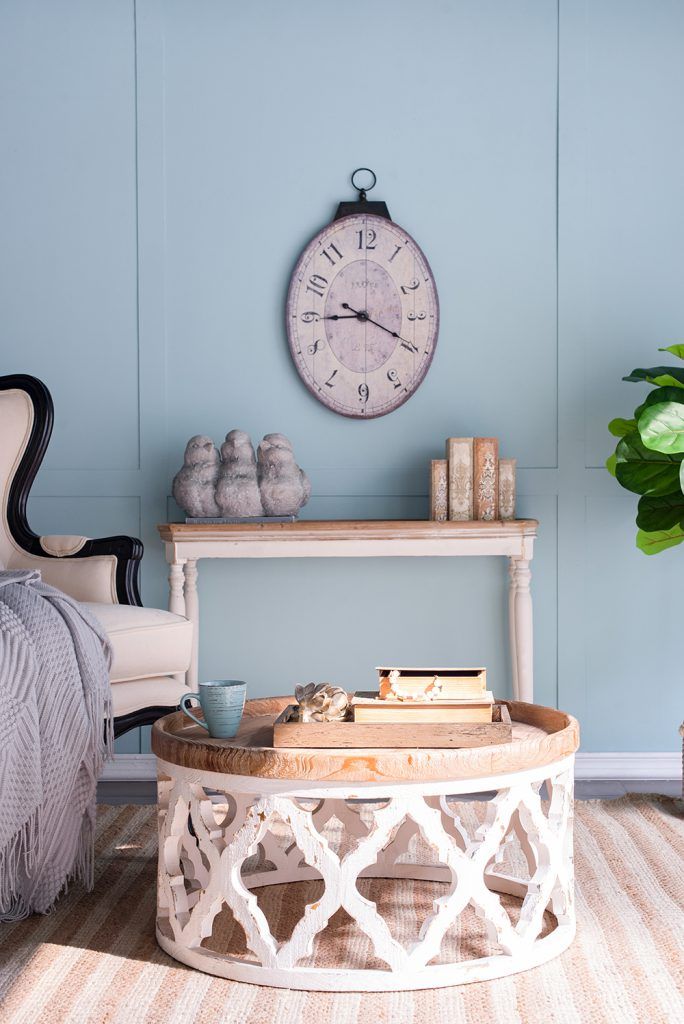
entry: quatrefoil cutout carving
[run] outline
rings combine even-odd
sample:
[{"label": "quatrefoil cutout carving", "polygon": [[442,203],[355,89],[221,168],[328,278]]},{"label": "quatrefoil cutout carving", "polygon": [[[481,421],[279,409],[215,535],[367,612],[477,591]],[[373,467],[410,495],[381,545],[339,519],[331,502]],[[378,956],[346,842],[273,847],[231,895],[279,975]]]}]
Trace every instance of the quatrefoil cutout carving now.
[{"label": "quatrefoil cutout carving", "polygon": [[[264,967],[291,968],[311,955],[315,939],[337,911],[343,908],[369,937],[375,954],[393,971],[421,969],[438,955],[445,933],[469,904],[482,917],[490,937],[504,953],[515,953],[538,936],[547,905],[567,916],[571,908],[561,835],[571,807],[567,780],[555,779],[550,814],[544,814],[539,794],[527,786],[502,790],[488,803],[484,823],[470,836],[455,806],[440,797],[393,798],[380,805],[360,806],[347,800],[297,801],[286,796],[237,796],[219,821],[215,796],[196,786],[178,784],[169,794],[169,808],[162,836],[161,905],[167,907],[173,935],[190,945],[199,945],[211,932],[213,920],[226,904],[245,933],[247,945]],[[378,907],[358,889],[361,875],[390,874],[417,833],[421,844],[429,846],[447,882],[422,925],[417,939],[404,945],[396,939]],[[323,880],[322,894],[308,902],[289,936],[275,936],[251,886],[263,865],[250,873],[246,867],[259,851],[277,880],[292,881],[302,877],[302,866]],[[495,873],[510,835],[527,836],[531,881],[515,928],[498,897],[487,885],[487,874]],[[331,836],[348,831],[353,841],[340,857]]]}]

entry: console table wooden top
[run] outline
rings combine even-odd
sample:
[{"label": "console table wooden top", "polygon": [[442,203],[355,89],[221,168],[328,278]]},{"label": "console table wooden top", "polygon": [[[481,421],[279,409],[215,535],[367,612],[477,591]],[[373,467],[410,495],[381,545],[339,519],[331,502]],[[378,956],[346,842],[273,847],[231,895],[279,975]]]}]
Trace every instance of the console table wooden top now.
[{"label": "console table wooden top", "polygon": [[197,561],[208,558],[397,557],[503,556],[509,558],[509,634],[514,698],[529,702],[533,701],[533,675],[532,610],[530,587],[530,566],[538,524],[535,519],[492,521],[359,520],[299,521],[284,523],[193,524],[169,523],[159,525],[158,529],[169,565],[170,611],[191,618],[196,627],[192,663],[187,675],[188,688],[196,689],[197,682],[199,606],[197,588]]},{"label": "console table wooden top", "polygon": [[[174,523],[158,525],[161,540],[179,550],[192,545],[193,553],[187,557],[276,557],[281,556],[308,557],[406,555],[501,555],[520,558],[532,557],[532,544],[537,532],[537,520],[444,522],[413,520],[360,520],[300,521],[285,523],[196,524]],[[228,546],[219,552],[216,547],[220,545]]]}]

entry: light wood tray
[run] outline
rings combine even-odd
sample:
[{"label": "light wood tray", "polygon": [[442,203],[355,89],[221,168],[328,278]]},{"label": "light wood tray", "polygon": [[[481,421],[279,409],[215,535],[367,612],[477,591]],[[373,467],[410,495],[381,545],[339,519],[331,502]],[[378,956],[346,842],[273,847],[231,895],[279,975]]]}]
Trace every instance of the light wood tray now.
[{"label": "light wood tray", "polygon": [[289,704],[274,721],[273,747],[280,748],[468,748],[512,742],[512,727],[507,705],[498,701],[493,708],[494,719],[491,723],[403,722],[361,722],[353,721],[322,723],[301,723],[296,719],[297,705]]}]

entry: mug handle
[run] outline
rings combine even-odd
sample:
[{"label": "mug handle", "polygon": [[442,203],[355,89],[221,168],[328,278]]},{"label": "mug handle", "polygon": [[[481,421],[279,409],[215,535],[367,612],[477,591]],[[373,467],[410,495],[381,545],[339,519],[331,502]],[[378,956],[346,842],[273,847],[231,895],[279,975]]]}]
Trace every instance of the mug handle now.
[{"label": "mug handle", "polygon": [[199,701],[199,694],[192,692],[188,692],[182,696],[179,702],[179,706],[180,710],[195,722],[209,732],[209,726],[203,721],[199,719],[190,711],[185,703],[191,699],[195,699]]}]

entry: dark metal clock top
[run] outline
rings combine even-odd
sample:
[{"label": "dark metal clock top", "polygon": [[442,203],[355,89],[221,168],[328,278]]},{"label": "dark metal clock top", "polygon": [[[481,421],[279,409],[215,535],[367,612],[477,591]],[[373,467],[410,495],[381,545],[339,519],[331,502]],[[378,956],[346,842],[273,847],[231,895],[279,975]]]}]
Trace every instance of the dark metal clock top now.
[{"label": "dark metal clock top", "polygon": [[[357,200],[352,202],[344,201],[339,203],[334,219],[338,220],[343,217],[359,213],[359,203],[363,204],[363,212],[377,216],[381,216],[391,220],[388,208],[384,201],[367,201],[367,193],[375,187],[377,180],[375,173],[369,168],[357,168],[352,174],[350,179],[353,187],[357,190],[358,194]],[[357,179],[361,182],[366,181],[366,185],[357,183]],[[370,176],[370,178],[364,178],[363,175]]]},{"label": "dark metal clock top", "polygon": [[[439,309],[436,287],[427,259],[413,238],[390,218],[385,202],[369,202],[365,194],[375,186],[375,174],[367,168],[357,168],[351,179],[360,196],[356,202],[340,203],[335,219],[314,237],[301,255],[291,279],[287,301],[287,333],[292,357],[303,382],[316,398],[335,412],[354,418],[371,418],[389,413],[407,401],[421,383],[431,362],[438,335]],[[373,180],[360,185],[362,171]]]}]

